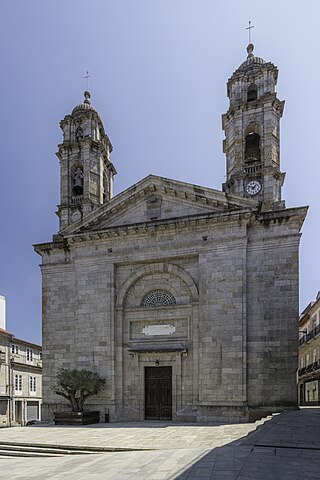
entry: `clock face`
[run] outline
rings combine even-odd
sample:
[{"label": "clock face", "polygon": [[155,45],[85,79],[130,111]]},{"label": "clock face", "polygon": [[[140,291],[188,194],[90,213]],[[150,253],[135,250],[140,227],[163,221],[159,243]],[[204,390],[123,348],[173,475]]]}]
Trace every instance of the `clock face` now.
[{"label": "clock face", "polygon": [[246,190],[249,195],[253,196],[259,193],[261,189],[261,184],[260,182],[256,180],[251,180],[246,186]]}]

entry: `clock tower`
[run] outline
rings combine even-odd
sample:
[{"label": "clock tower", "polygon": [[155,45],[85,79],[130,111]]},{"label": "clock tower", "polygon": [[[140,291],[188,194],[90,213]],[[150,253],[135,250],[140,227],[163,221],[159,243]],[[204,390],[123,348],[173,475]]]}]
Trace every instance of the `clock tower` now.
[{"label": "clock tower", "polygon": [[101,117],[95,108],[91,104],[89,91],[84,91],[84,102],[76,106],[70,115],[66,116],[60,123],[63,134],[63,141],[58,147],[57,155],[60,162],[60,203],[57,214],[60,220],[60,230],[80,220],[97,207],[108,201],[112,196],[114,175],[117,173],[110,159],[110,155],[112,151],[112,145],[105,131]]},{"label": "clock tower", "polygon": [[228,111],[222,116],[222,123],[225,136],[223,143],[223,150],[226,155],[226,182],[222,185],[225,192],[253,198],[261,202],[261,210],[275,210],[284,208],[284,203],[281,198],[281,190],[284,180],[285,174],[280,171],[280,120],[283,114],[284,102],[278,99],[275,89],[277,83],[278,69],[273,63],[267,62],[253,54],[254,46],[250,43],[247,48],[247,58],[232,75],[227,84],[227,94],[230,102]]}]

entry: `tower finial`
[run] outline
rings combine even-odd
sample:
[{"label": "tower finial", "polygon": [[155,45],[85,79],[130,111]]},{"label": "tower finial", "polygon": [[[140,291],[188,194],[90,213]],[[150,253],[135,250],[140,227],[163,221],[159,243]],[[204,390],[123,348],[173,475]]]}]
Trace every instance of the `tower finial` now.
[{"label": "tower finial", "polygon": [[86,91],[90,90],[89,89],[89,79],[91,76],[88,70],[86,72],[86,76],[85,74],[84,78],[86,81]]},{"label": "tower finial", "polygon": [[247,29],[245,30],[248,30],[249,38],[249,46],[251,43],[251,29],[255,27],[251,25],[251,21],[249,19],[249,26],[245,28]]},{"label": "tower finial", "polygon": [[89,83],[89,79],[91,75],[90,76],[88,69],[84,78],[85,80],[86,78],[86,89],[84,93],[84,97],[85,97],[84,103],[89,104],[90,104],[90,100]]},{"label": "tower finial", "polygon": [[90,104],[90,96],[91,98],[90,92],[86,90],[84,93],[84,97],[85,97],[84,103],[89,104]]},{"label": "tower finial", "polygon": [[253,55],[254,45],[252,43],[248,43],[250,44],[247,47],[247,51],[248,55],[247,58],[253,57]]}]

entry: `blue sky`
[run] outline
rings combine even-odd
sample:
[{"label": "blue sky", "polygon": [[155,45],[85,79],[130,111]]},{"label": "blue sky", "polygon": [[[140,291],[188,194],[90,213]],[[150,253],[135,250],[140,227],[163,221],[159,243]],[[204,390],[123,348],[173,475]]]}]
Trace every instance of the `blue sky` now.
[{"label": "blue sky", "polygon": [[55,156],[56,146],[61,140],[59,122],[83,97],[86,69],[91,73],[90,86],[92,103],[100,112],[114,148],[112,159],[118,171],[115,181],[115,194],[151,173],[220,189],[225,177],[225,160],[222,150],[221,114],[227,110],[226,81],[246,56],[248,19],[252,20],[254,26],[252,37],[256,54],[279,66],[278,97],[287,100],[281,126],[281,168],[287,173],[283,193],[287,206],[311,205],[301,239],[300,298],[301,309],[314,298],[320,286],[318,279],[320,264],[318,249],[320,232],[318,112],[319,108],[318,80],[319,76],[319,34],[320,2],[316,0],[292,0],[261,2],[230,0],[226,2],[206,0],[1,0],[0,33],[1,57],[0,94],[2,103],[0,202],[1,208],[0,293],[7,297],[7,328],[17,336],[39,343],[41,339],[41,292],[40,257],[34,253],[32,244],[49,241],[58,228],[58,219],[55,213],[59,198],[59,163]]}]

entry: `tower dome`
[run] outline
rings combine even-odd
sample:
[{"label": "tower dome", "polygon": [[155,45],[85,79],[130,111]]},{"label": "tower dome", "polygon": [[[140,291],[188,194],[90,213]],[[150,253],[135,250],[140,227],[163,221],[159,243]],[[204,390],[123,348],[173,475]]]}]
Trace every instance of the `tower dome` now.
[{"label": "tower dome", "polygon": [[84,94],[85,99],[84,99],[83,103],[81,103],[75,106],[72,111],[71,116],[75,116],[82,113],[88,112],[92,112],[96,114],[101,122],[103,125],[103,123],[98,111],[91,105],[90,99],[91,95],[89,91],[85,91]]},{"label": "tower dome", "polygon": [[237,72],[241,71],[243,72],[254,69],[266,64],[267,63],[263,58],[256,56],[253,54],[254,46],[251,42],[247,48],[248,55],[246,60],[238,67]]}]

